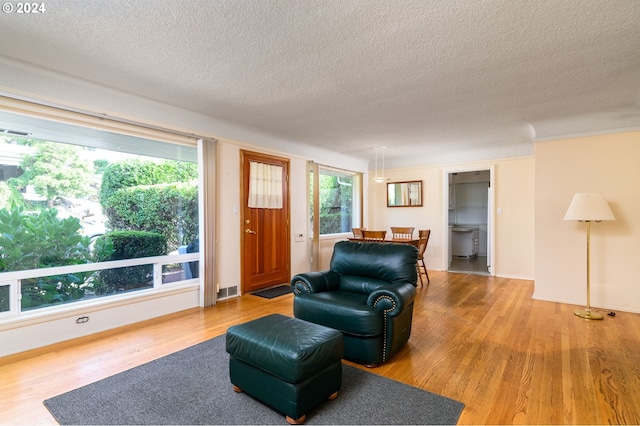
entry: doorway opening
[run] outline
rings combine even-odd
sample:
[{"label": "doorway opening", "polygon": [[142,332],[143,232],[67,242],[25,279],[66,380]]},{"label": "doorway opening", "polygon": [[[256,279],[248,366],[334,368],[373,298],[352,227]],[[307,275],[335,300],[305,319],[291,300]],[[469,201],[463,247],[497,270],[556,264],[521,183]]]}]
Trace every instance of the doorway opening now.
[{"label": "doorway opening", "polygon": [[483,275],[493,275],[491,265],[493,242],[492,222],[493,200],[493,168],[486,169],[448,171],[446,177],[445,206],[447,206],[446,219],[446,245],[448,252],[445,271],[456,272]]}]

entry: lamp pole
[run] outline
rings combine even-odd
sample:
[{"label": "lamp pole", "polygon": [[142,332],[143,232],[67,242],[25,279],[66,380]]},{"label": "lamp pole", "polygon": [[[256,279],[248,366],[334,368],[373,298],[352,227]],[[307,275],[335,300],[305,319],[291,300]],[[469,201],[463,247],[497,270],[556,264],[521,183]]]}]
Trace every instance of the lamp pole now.
[{"label": "lamp pole", "polygon": [[596,320],[602,320],[603,316],[598,313],[592,313],[590,307],[590,233],[591,221],[586,219],[587,229],[587,260],[586,265],[587,269],[586,273],[587,283],[587,296],[586,309],[584,310],[574,312],[575,315],[582,318]]}]

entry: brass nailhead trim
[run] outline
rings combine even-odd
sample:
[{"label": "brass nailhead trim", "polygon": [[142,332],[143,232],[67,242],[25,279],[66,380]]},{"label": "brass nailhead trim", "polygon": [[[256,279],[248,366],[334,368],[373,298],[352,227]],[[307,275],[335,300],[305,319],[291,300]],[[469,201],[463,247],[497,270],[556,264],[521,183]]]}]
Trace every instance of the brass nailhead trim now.
[{"label": "brass nailhead trim", "polygon": [[297,280],[294,284],[293,289],[294,293],[297,294],[302,294],[302,290],[298,289],[297,285],[300,284],[303,286],[307,293],[311,293],[311,289],[309,285],[305,282],[301,280]]},{"label": "brass nailhead trim", "polygon": [[386,361],[387,347],[387,313],[392,311],[396,309],[396,304],[394,299],[387,295],[381,295],[374,301],[373,305],[375,308],[377,304],[381,299],[386,299],[391,301],[392,305],[390,309],[383,310],[384,317],[383,336],[383,357],[382,361],[384,362]]}]

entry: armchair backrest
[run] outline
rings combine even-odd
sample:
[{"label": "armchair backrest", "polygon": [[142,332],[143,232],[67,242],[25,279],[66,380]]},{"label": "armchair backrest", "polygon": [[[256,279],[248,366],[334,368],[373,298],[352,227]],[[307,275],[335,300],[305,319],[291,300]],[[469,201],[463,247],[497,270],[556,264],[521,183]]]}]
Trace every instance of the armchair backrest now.
[{"label": "armchair backrest", "polygon": [[383,285],[390,283],[410,283],[415,286],[417,282],[416,264],[418,251],[416,247],[408,244],[362,242],[341,241],[336,243],[330,265],[330,269],[340,275],[340,290],[369,293]]}]

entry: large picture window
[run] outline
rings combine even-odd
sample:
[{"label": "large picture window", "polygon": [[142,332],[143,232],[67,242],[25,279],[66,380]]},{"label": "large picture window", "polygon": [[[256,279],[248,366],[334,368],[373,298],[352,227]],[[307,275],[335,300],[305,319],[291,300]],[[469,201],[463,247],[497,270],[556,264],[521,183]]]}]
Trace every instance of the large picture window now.
[{"label": "large picture window", "polygon": [[198,276],[198,172],[196,147],[98,130],[10,114],[2,111],[0,115],[0,221],[0,316],[125,293],[184,283]]}]

